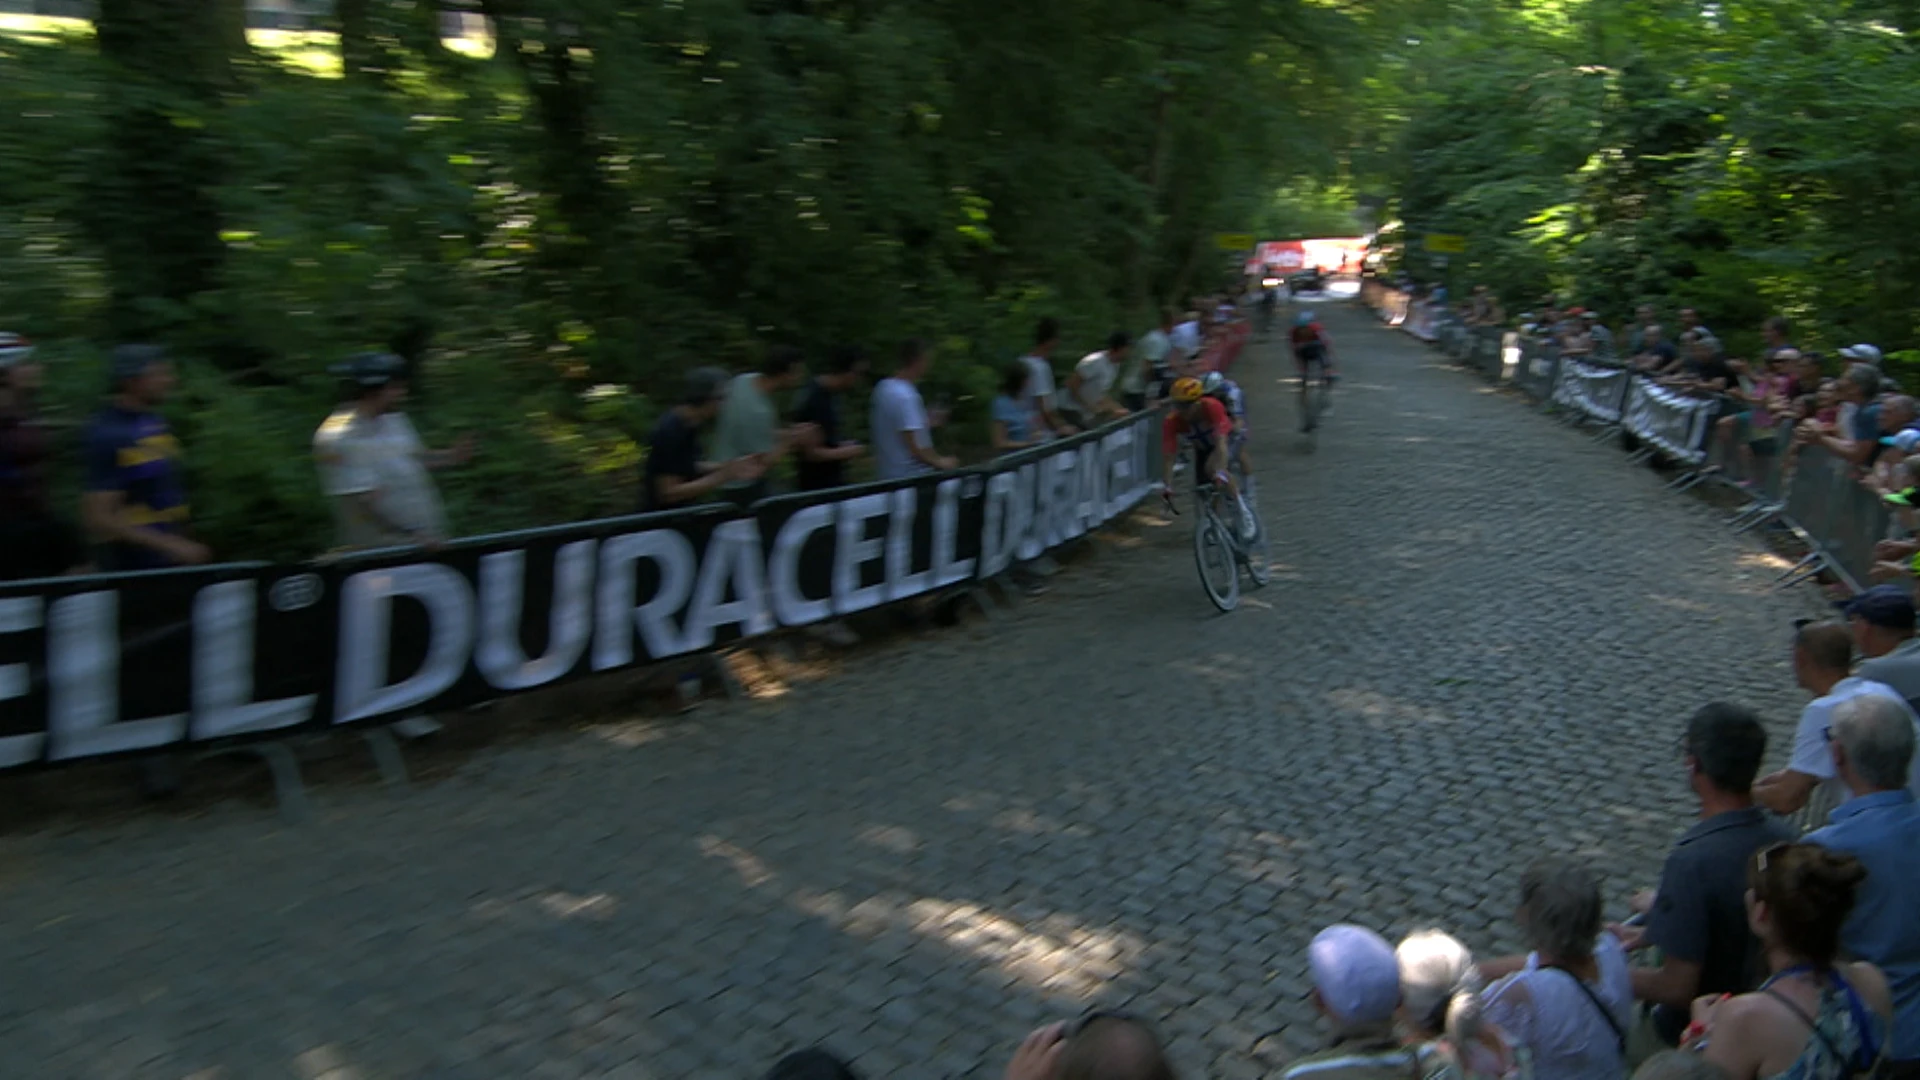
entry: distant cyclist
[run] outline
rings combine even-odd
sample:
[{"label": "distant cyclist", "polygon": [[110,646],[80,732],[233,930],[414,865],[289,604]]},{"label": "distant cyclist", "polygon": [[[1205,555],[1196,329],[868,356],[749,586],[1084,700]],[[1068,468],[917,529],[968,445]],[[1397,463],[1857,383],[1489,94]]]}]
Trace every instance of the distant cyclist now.
[{"label": "distant cyclist", "polygon": [[1263,339],[1270,337],[1278,300],[1278,288],[1263,284],[1259,304],[1259,320],[1260,334]]},{"label": "distant cyclist", "polygon": [[1235,426],[1220,400],[1206,394],[1201,380],[1184,376],[1174,382],[1169,395],[1173,405],[1163,424],[1163,498],[1172,505],[1171,481],[1182,438],[1193,451],[1196,480],[1207,478],[1228,492],[1239,512],[1238,528],[1243,539],[1255,536],[1258,530],[1251,510],[1239,491],[1227,467]]},{"label": "distant cyclist", "polygon": [[[1289,337],[1299,376],[1304,431],[1311,431],[1316,422],[1314,413],[1307,409],[1307,398],[1315,366],[1328,394],[1337,376],[1331,339],[1312,311],[1303,311],[1297,315]],[[1324,412],[1328,406],[1328,396],[1323,394],[1320,412]]]},{"label": "distant cyclist", "polygon": [[1248,487],[1247,494],[1250,501],[1253,496],[1252,471],[1247,449],[1249,432],[1244,394],[1236,382],[1217,371],[1206,374],[1202,380],[1203,393],[1221,402],[1234,429],[1229,439],[1229,458],[1238,462]]}]

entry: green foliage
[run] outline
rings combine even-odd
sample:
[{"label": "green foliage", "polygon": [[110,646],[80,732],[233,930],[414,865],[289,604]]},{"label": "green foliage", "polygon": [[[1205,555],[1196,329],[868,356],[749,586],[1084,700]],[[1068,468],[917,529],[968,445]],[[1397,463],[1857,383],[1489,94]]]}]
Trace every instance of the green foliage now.
[{"label": "green foliage", "polygon": [[865,342],[883,366],[909,334],[937,343],[933,392],[953,398],[958,431],[980,433],[999,371],[1043,314],[1063,320],[1070,356],[1117,327],[1141,328],[1158,302],[1222,284],[1213,233],[1257,229],[1347,232],[1353,126],[1344,118],[1362,89],[1362,60],[1395,32],[1386,14],[1301,0],[1120,0],[1102,6],[921,0],[483,1],[498,41],[490,56],[451,51],[434,37],[435,4],[404,0],[342,0],[337,38],[282,35],[280,53],[238,38],[235,0],[108,0],[98,33],[0,40],[0,108],[19,118],[0,156],[0,324],[53,344],[55,405],[76,417],[97,400],[105,347],[131,334],[164,339],[187,369],[172,411],[187,450],[198,530],[225,557],[293,558],[325,547],[330,527],[306,447],[337,393],[326,367],[355,349],[391,346],[422,357],[413,415],[433,444],[472,430],[483,444],[475,466],[444,478],[454,524],[471,533],[630,509],[643,432],[693,364],[751,365],[775,341],[820,354],[838,342]]},{"label": "green foliage", "polygon": [[1696,306],[1737,351],[1754,348],[1761,319],[1778,311],[1796,319],[1804,343],[1829,348],[1865,339],[1895,350],[1917,343],[1912,295],[1920,283],[1920,250],[1910,243],[1920,218],[1920,129],[1911,121],[1920,102],[1920,64],[1899,5],[1775,0],[1710,5],[1682,0],[1597,0],[1511,4],[1487,1],[1465,4],[1396,61],[1383,82],[1405,121],[1372,120],[1383,142],[1398,132],[1398,154],[1382,159],[1378,182],[1390,189],[1410,234],[1429,229],[1467,234],[1472,248],[1449,268],[1456,282],[1487,282],[1524,306],[1548,289],[1621,318],[1640,300]]}]

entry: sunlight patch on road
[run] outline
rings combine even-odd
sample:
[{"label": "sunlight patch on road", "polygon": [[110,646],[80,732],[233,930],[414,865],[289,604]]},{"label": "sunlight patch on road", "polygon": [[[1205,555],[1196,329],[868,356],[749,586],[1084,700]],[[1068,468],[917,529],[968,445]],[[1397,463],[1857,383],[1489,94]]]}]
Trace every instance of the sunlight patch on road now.
[{"label": "sunlight patch on road", "polygon": [[725,862],[732,869],[743,885],[749,888],[757,888],[774,880],[777,875],[763,860],[749,851],[712,834],[705,834],[698,839],[697,844],[703,855]]}]

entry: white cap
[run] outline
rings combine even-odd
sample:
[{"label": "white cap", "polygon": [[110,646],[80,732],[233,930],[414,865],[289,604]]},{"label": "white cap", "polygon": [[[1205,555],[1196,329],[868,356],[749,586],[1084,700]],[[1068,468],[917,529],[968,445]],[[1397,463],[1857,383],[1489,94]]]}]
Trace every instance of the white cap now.
[{"label": "white cap", "polygon": [[1837,351],[1839,356],[1853,361],[1865,363],[1878,367],[1883,362],[1883,355],[1880,349],[1870,344],[1861,343],[1848,346]]}]

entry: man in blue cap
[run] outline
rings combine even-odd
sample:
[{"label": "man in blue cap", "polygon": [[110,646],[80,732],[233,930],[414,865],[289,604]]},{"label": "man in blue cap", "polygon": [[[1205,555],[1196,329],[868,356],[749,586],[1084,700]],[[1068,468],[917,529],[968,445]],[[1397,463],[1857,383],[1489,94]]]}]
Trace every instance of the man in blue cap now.
[{"label": "man in blue cap", "polygon": [[121,345],[111,355],[112,394],[106,407],[92,419],[84,439],[85,486],[81,505],[83,522],[100,551],[99,566],[109,570],[138,570],[207,563],[212,556],[208,548],[187,535],[190,512],[183,484],[180,447],[159,409],[176,382],[172,363],[160,347],[148,345]]},{"label": "man in blue cap", "polygon": [[1864,659],[1854,673],[1860,678],[1890,686],[1911,704],[1920,696],[1920,639],[1915,639],[1916,611],[1910,591],[1901,585],[1885,584],[1869,588],[1844,605],[1856,650]]},{"label": "man in blue cap", "polygon": [[1393,947],[1379,934],[1358,926],[1336,923],[1317,934],[1309,946],[1308,957],[1314,984],[1313,1001],[1334,1028],[1330,1047],[1296,1061],[1281,1074],[1282,1080],[1398,1080],[1419,1074],[1417,1052],[1402,1045],[1394,1032],[1394,1019],[1401,1000],[1399,966]]}]

